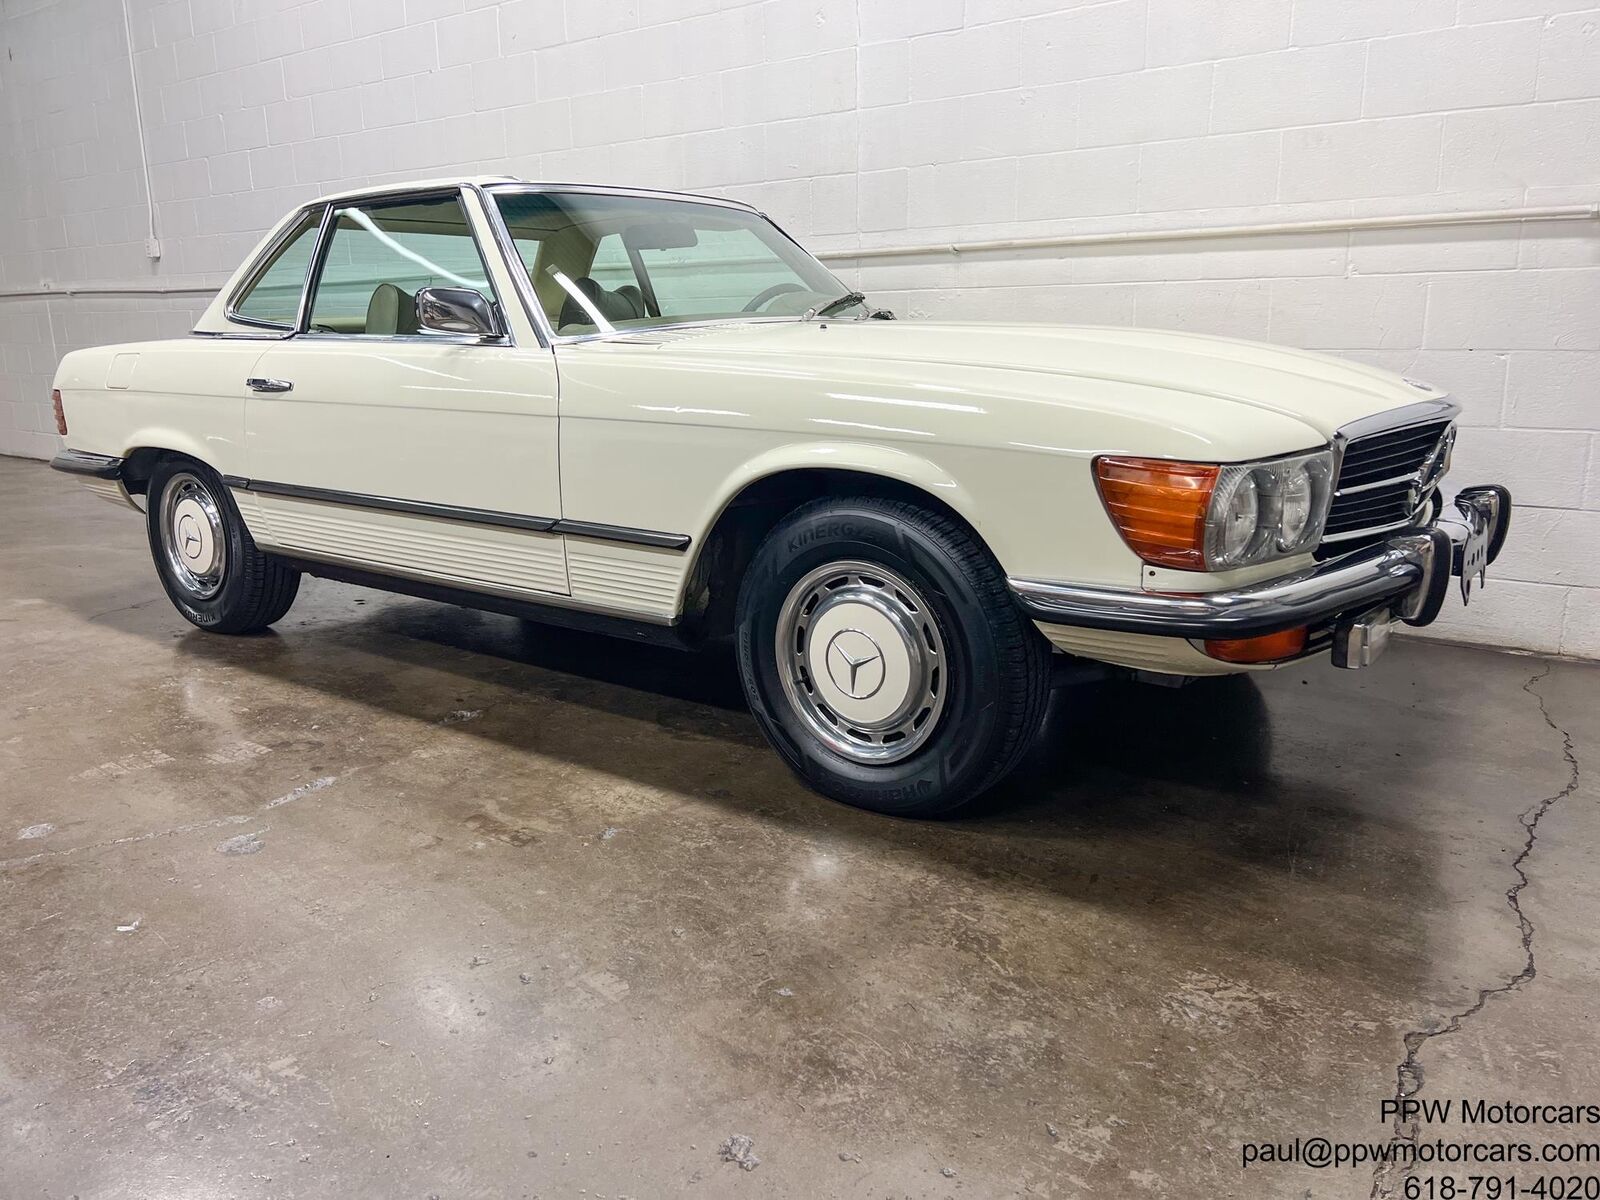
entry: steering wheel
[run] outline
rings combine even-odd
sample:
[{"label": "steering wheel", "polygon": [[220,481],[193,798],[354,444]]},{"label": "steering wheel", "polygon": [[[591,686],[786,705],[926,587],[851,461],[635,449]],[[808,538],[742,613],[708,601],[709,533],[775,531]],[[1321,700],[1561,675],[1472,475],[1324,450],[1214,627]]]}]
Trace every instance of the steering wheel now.
[{"label": "steering wheel", "polygon": [[743,307],[742,312],[754,312],[758,311],[774,299],[781,295],[793,292],[804,292],[809,290],[800,284],[789,282],[785,282],[770,286],[762,291]]}]

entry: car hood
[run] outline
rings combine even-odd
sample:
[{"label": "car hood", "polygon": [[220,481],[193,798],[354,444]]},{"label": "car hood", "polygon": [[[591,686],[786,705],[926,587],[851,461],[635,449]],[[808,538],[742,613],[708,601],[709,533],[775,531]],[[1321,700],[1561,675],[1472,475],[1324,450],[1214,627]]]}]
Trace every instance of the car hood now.
[{"label": "car hood", "polygon": [[1354,420],[1443,395],[1439,389],[1373,367],[1307,351],[1259,343],[1179,332],[1111,327],[893,321],[827,321],[732,323],[617,335],[619,340],[659,342],[692,356],[769,359],[780,357],[904,363],[908,372],[918,367],[964,367],[1059,376],[1068,399],[1071,379],[1107,381],[1223,400],[1297,419],[1325,438]]}]

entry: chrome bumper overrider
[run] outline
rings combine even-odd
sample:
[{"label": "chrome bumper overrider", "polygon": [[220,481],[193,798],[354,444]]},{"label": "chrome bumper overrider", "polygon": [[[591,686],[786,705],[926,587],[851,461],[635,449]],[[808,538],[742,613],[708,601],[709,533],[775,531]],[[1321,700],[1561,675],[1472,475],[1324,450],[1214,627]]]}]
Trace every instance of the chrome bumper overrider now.
[{"label": "chrome bumper overrider", "polygon": [[1509,527],[1512,498],[1503,486],[1465,488],[1431,525],[1396,534],[1383,542],[1323,563],[1297,574],[1238,589],[1206,593],[1160,593],[1079,586],[1031,579],[1009,579],[1010,587],[1028,616],[1040,622],[1139,634],[1204,639],[1253,637],[1300,626],[1324,626],[1391,603],[1395,616],[1413,625],[1426,625],[1438,617],[1452,576],[1461,576],[1464,599],[1473,578],[1498,556]]},{"label": "chrome bumper overrider", "polygon": [[53,469],[67,473],[87,476],[100,479],[120,479],[124,460],[120,458],[71,449],[64,449],[55,455],[49,464]]}]

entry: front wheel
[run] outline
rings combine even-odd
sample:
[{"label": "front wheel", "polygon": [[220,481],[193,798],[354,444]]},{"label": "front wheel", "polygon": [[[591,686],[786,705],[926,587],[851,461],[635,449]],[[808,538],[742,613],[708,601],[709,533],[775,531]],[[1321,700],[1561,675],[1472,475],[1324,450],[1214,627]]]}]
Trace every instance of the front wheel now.
[{"label": "front wheel", "polygon": [[758,550],[739,592],[737,633],[739,666],[747,697],[765,735],[795,771],[813,788],[845,803],[895,815],[923,817],[948,815],[1001,780],[1021,759],[1040,723],[1048,694],[1048,647],[1014,604],[999,566],[969,529],[946,515],[903,501],[864,497],[813,501],[782,520]]},{"label": "front wheel", "polygon": [[187,459],[161,462],[150,479],[147,494],[147,532],[153,558],[165,590],[180,613],[197,627],[219,633],[248,633],[264,629],[286,614],[297,593],[301,573],[258,550],[227,488],[213,470]]}]

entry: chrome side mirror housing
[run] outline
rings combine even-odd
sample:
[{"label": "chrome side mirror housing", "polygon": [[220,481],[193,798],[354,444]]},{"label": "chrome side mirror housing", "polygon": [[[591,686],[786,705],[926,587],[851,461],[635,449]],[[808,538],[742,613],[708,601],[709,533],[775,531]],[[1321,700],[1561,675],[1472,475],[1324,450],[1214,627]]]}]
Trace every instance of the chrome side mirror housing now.
[{"label": "chrome side mirror housing", "polygon": [[414,298],[419,330],[429,332],[490,338],[504,336],[495,307],[484,295],[474,289],[446,287],[425,287],[418,290]]}]

